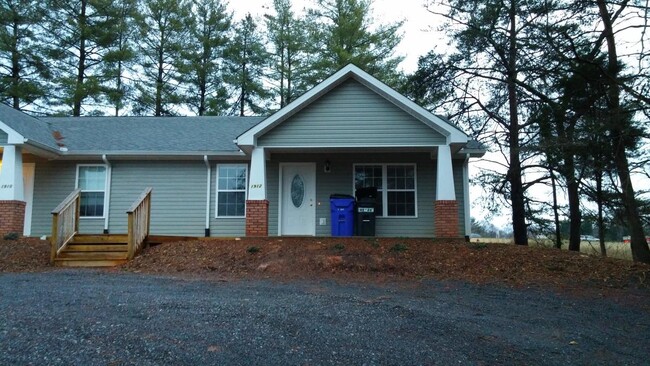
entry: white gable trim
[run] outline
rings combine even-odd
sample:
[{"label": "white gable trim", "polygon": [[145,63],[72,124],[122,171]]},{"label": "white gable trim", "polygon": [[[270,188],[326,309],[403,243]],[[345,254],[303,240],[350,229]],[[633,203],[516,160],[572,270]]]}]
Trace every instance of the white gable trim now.
[{"label": "white gable trim", "polygon": [[349,64],[282,109],[238,137],[235,141],[239,146],[256,146],[258,138],[266,133],[334,88],[339,85],[350,77],[354,79],[391,102],[430,127],[443,135],[447,137],[447,144],[458,143],[467,143],[468,139],[467,135],[413,102],[356,66]]},{"label": "white gable trim", "polygon": [[7,142],[8,144],[17,145],[23,144],[26,140],[26,138],[14,130],[4,123],[5,122],[0,121],[0,130],[4,131],[8,136],[8,140]]}]

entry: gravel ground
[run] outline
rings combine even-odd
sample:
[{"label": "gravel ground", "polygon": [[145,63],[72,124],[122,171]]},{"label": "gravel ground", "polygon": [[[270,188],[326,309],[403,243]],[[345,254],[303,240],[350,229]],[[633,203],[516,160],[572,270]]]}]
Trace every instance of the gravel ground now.
[{"label": "gravel ground", "polygon": [[527,290],[452,282],[400,282],[385,284],[360,283],[347,284],[331,281],[217,281],[88,270],[65,270],[42,273],[0,274],[0,365],[132,365],[275,364],[281,365],[314,364],[370,365],[461,364],[647,364],[650,353],[646,345],[650,329],[650,297],[647,292],[629,292],[616,298],[577,297],[538,290]]}]

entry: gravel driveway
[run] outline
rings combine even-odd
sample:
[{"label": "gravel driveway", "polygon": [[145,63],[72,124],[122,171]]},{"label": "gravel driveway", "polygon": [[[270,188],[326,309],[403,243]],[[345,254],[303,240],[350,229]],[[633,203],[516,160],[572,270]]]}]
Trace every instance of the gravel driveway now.
[{"label": "gravel driveway", "polygon": [[446,364],[647,364],[650,353],[647,346],[650,333],[649,295],[639,292],[632,301],[615,302],[610,299],[577,298],[536,290],[516,290],[493,286],[477,286],[460,283],[427,282],[420,284],[342,284],[331,281],[274,282],[270,281],[241,281],[225,282],[82,270],[71,270],[32,274],[0,274],[0,365],[112,365],[131,364],[135,365],[272,364],[282,365],[359,364],[377,365]]}]

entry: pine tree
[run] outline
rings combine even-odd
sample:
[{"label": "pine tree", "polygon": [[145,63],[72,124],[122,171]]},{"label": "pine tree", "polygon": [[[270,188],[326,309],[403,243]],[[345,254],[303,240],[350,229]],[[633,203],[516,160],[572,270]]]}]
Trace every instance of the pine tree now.
[{"label": "pine tree", "polygon": [[49,71],[42,55],[42,51],[36,30],[36,26],[41,19],[41,13],[36,0],[1,0],[0,5],[0,100],[9,101],[12,107],[20,110],[46,96],[47,92],[44,82],[49,75]]},{"label": "pine tree", "polygon": [[188,45],[182,53],[184,62],[181,68],[183,79],[188,86],[187,97],[187,103],[199,116],[221,114],[228,106],[228,92],[223,80],[223,69],[225,65],[225,48],[228,41],[232,15],[228,13],[226,6],[219,0],[191,0],[192,11],[189,28],[190,32],[190,40]]},{"label": "pine tree", "polygon": [[392,86],[397,86],[400,76],[397,67],[404,57],[394,56],[395,50],[401,39],[399,30],[403,22],[376,26],[372,24],[371,11],[371,0],[316,0],[317,7],[309,10],[308,17],[310,25],[310,44],[315,45],[311,52],[312,58],[312,81],[317,82],[348,64],[352,63]]},{"label": "pine tree", "polygon": [[296,17],[291,8],[291,0],[273,0],[275,14],[266,14],[267,35],[273,50],[271,54],[270,77],[273,84],[275,97],[279,99],[279,108],[283,107],[295,99],[305,91],[306,87],[303,81],[302,74],[305,67],[304,62],[306,46],[305,22]]},{"label": "pine tree", "polygon": [[182,50],[186,48],[189,35],[188,22],[190,9],[187,3],[181,0],[143,0],[141,12],[142,16],[139,22],[141,80],[136,86],[138,94],[132,110],[137,114],[152,114],[156,116],[162,116],[175,115],[177,107],[183,102],[180,80],[179,65]]},{"label": "pine tree", "polygon": [[235,28],[235,36],[227,50],[228,63],[226,81],[235,89],[236,101],[232,111],[243,117],[249,111],[257,115],[265,114],[269,108],[266,107],[270,94],[263,85],[264,73],[267,57],[267,53],[262,38],[252,17],[250,13],[238,23]]},{"label": "pine tree", "polygon": [[48,56],[52,64],[57,92],[61,95],[60,102],[70,108],[72,116],[80,116],[90,97],[95,103],[100,103],[103,97],[102,80],[100,68],[104,55],[113,41],[113,35],[110,30],[116,19],[111,17],[108,11],[112,0],[48,0],[45,26],[51,42],[48,52]]},{"label": "pine tree", "polygon": [[104,90],[107,95],[108,100],[114,109],[115,116],[119,116],[123,110],[127,107],[127,101],[132,97],[133,89],[133,83],[131,79],[128,75],[134,73],[133,67],[137,56],[135,41],[137,37],[138,0],[113,0],[113,2],[108,10],[112,19],[116,20],[108,25],[111,27],[110,31],[113,36],[113,41],[109,46],[108,50],[104,56],[102,73],[103,73]]}]

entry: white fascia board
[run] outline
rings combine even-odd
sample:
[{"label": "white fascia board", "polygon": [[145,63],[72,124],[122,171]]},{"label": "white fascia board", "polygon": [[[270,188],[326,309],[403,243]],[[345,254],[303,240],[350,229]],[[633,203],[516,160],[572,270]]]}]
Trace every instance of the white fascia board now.
[{"label": "white fascia board", "polygon": [[8,139],[7,143],[10,144],[15,145],[19,145],[23,144],[26,140],[24,136],[23,136],[7,125],[4,122],[0,121],[0,130],[4,131],[8,136]]}]

